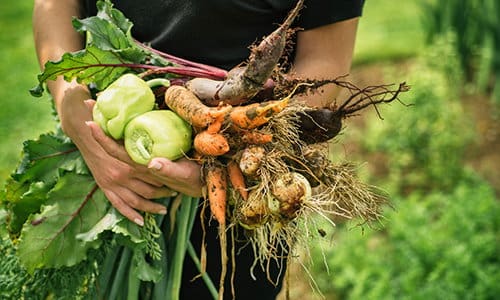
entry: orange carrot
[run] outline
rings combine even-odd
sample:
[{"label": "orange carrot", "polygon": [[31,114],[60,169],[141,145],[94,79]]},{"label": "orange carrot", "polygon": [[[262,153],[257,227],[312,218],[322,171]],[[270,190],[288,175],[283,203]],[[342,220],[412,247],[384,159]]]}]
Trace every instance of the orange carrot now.
[{"label": "orange carrot", "polygon": [[233,188],[237,190],[245,201],[248,199],[248,191],[246,187],[244,176],[239,166],[235,161],[231,160],[228,164],[227,166],[228,176]]},{"label": "orange carrot", "polygon": [[268,122],[272,115],[280,112],[288,105],[289,98],[285,98],[282,100],[276,100],[259,103],[250,104],[250,105],[234,107],[230,113],[230,118],[232,125],[242,129],[253,129],[265,124]]},{"label": "orange carrot", "polygon": [[244,143],[252,145],[262,145],[271,142],[273,138],[273,135],[256,131],[245,131],[241,133],[241,138]]},{"label": "orange carrot", "polygon": [[219,115],[214,118],[212,123],[208,126],[206,130],[199,132],[195,137],[193,142],[193,146],[196,151],[203,155],[210,156],[219,156],[227,153],[230,149],[229,143],[225,136],[219,132],[221,129],[224,119],[225,115]]},{"label": "orange carrot", "polygon": [[222,155],[226,153],[230,150],[230,146],[225,136],[220,133],[211,133],[207,130],[204,130],[196,135],[193,142],[194,149],[198,152],[203,155],[210,156],[218,156]]},{"label": "orange carrot", "polygon": [[227,187],[227,179],[225,169],[219,165],[208,167],[207,173],[205,178],[207,186],[207,194],[212,214],[217,221],[222,225],[226,223],[226,217]]},{"label": "orange carrot", "polygon": [[231,110],[231,106],[213,107],[209,107],[205,105],[198,99],[196,95],[184,87],[180,86],[170,86],[165,93],[165,102],[168,107],[175,112],[182,118],[193,126],[200,128],[206,128],[216,120],[222,116],[224,116]]}]

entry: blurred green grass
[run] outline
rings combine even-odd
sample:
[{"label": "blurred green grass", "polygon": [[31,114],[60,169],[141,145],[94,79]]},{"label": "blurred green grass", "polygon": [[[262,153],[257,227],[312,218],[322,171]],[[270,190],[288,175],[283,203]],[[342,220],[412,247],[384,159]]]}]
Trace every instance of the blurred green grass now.
[{"label": "blurred green grass", "polygon": [[363,14],[359,21],[358,32],[353,63],[355,66],[370,63],[388,61],[396,61],[413,57],[424,48],[424,33],[421,22],[421,5],[420,1],[401,1],[397,2],[388,0],[366,1]]},{"label": "blurred green grass", "polygon": [[0,98],[2,102],[0,112],[0,183],[12,172],[18,163],[24,140],[37,137],[41,133],[51,130],[54,126],[51,105],[47,96],[40,99],[34,98],[29,94],[29,89],[36,84],[36,76],[39,72],[33,42],[31,30],[31,19],[32,1],[1,1],[0,6],[0,51],[2,59],[0,66]]},{"label": "blurred green grass", "polygon": [[[34,49],[31,27],[31,19],[32,1],[1,1],[0,6],[0,52],[3,59],[0,65],[0,97],[2,104],[0,111],[0,183],[13,171],[19,161],[23,140],[35,138],[40,134],[52,130],[55,124],[53,120],[50,98],[46,96],[40,99],[34,98],[27,91],[36,84],[36,76],[39,72]],[[404,1],[395,5],[393,1],[388,0],[366,1],[364,14],[360,21],[354,64],[358,65],[407,58],[416,54],[423,44],[423,37],[419,26],[418,5],[416,1]]]}]

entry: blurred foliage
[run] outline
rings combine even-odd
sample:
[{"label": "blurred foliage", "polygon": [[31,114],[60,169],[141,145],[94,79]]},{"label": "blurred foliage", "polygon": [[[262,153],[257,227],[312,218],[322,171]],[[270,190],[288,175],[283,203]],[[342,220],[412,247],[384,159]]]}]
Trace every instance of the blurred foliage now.
[{"label": "blurred foliage", "polygon": [[48,95],[41,99],[34,99],[28,90],[37,84],[37,75],[39,71],[31,30],[31,19],[32,1],[0,1],[0,52],[2,59],[0,66],[0,100],[2,104],[0,111],[0,183],[3,187],[4,181],[16,166],[19,160],[24,140],[35,138],[41,133],[52,130],[55,124],[50,101]]},{"label": "blurred foliage", "polygon": [[[326,263],[330,271],[330,276],[315,276],[319,289],[326,294],[328,300],[332,294],[339,299],[495,299],[500,293],[500,267],[499,247],[500,237],[500,203],[489,185],[471,175],[465,175],[457,184],[452,193],[444,193],[438,190],[428,193],[414,193],[405,199],[399,198],[395,200],[395,210],[388,210],[385,214],[387,223],[384,231],[367,230],[362,234],[356,230],[351,231],[341,230],[329,252],[324,253]],[[313,266],[313,274],[324,274],[326,270],[324,265],[318,263]],[[317,247],[313,256],[318,257],[323,255]]]},{"label": "blurred foliage", "polygon": [[358,65],[384,61],[391,61],[405,59],[416,56],[423,47],[425,43],[425,38],[419,18],[415,16],[415,13],[419,14],[421,7],[418,2],[412,1],[401,1],[394,5],[394,0],[379,0],[375,1],[366,1],[363,12],[363,16],[359,19],[359,23],[353,65]]},{"label": "blurred foliage", "polygon": [[432,43],[435,39],[452,31],[458,38],[454,45],[460,58],[460,65],[466,76],[466,80],[481,92],[490,93],[497,103],[500,104],[500,58],[498,54],[500,50],[500,2],[496,0],[479,0],[475,1],[465,0],[454,0],[442,1],[428,0],[423,2],[424,16],[423,23],[427,41]]},{"label": "blurred foliage", "polygon": [[462,168],[462,159],[466,145],[471,142],[474,135],[472,121],[463,111],[458,99],[459,91],[455,86],[461,84],[461,73],[458,64],[458,58],[452,46],[454,39],[450,35],[445,39],[439,40],[426,52],[422,56],[415,66],[407,76],[412,90],[404,95],[404,105],[395,104],[379,108],[384,120],[371,120],[370,125],[365,130],[363,134],[371,138],[362,140],[368,152],[380,152],[387,158],[388,178],[383,178],[384,184],[393,195],[418,188],[422,189],[439,188],[452,188],[461,176]]},{"label": "blurred foliage", "polygon": [[324,264],[314,260],[311,271],[320,291],[329,299],[496,299],[500,292],[500,218],[500,202],[491,186],[465,167],[463,162],[465,148],[474,141],[475,134],[471,116],[463,110],[461,101],[462,87],[471,80],[463,67],[462,54],[457,47],[461,38],[456,32],[448,31],[436,37],[414,61],[408,73],[395,75],[406,79],[411,86],[411,91],[401,96],[404,105],[395,103],[380,108],[381,120],[376,116],[368,120],[361,139],[365,155],[374,154],[384,162],[377,162],[387,168],[372,175],[371,181],[388,189],[394,209],[385,210],[382,229],[365,228],[360,232],[358,227],[351,228],[349,223],[341,224],[333,236],[334,244],[326,240],[313,246],[312,257],[324,257]]}]

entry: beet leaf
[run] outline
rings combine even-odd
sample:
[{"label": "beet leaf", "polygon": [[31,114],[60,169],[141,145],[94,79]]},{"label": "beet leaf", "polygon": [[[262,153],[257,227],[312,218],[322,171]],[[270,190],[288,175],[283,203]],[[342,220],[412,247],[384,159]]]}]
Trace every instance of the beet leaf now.
[{"label": "beet leaf", "polygon": [[21,262],[29,272],[42,267],[53,267],[72,266],[85,259],[88,249],[99,247],[101,240],[87,242],[77,238],[78,234],[88,231],[103,217],[109,208],[109,204],[104,195],[97,187],[91,175],[80,175],[73,173],[67,173],[61,177],[53,189],[49,192],[47,200],[40,213],[31,215],[23,227],[18,246],[18,254]]}]

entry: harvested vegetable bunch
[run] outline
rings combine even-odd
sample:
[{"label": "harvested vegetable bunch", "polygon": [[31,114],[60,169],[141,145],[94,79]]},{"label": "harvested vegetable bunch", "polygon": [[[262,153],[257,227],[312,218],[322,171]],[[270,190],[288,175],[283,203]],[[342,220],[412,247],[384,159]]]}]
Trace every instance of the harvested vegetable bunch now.
[{"label": "harvested vegetable bunch", "polygon": [[[333,223],[332,216],[340,216],[369,223],[378,220],[386,198],[383,193],[359,180],[351,164],[334,164],[328,157],[328,144],[342,129],[344,120],[367,107],[374,107],[397,100],[400,94],[409,88],[404,82],[395,88],[390,85],[369,86],[361,89],[347,81],[344,77],[318,80],[288,77],[278,65],[293,31],[291,27],[303,4],[303,0],[299,0],[282,24],[259,44],[253,47],[247,61],[228,71],[193,62],[158,51],[133,39],[130,34],[132,23],[107,0],[98,2],[99,15],[74,22],[76,29],[98,38],[90,39],[85,50],[64,54],[60,61],[47,63],[32,94],[39,95],[43,90],[43,83],[60,75],[97,88],[98,98],[93,118],[115,139],[125,138],[126,149],[135,161],[145,164],[155,155],[175,159],[183,155],[199,162],[205,186],[204,194],[214,219],[218,222],[222,261],[218,297],[223,297],[228,258],[227,247],[227,232],[243,226],[255,253],[255,265],[265,269],[273,261],[284,264],[298,246],[307,244],[319,232],[311,227],[319,215]],[[165,257],[183,258],[188,236],[177,237],[178,247],[156,247],[146,241],[163,235],[167,227],[161,225],[163,232],[153,225],[150,233],[139,230],[114,212],[106,213],[109,205],[90,175],[76,149],[58,138],[47,142],[47,149],[61,150],[43,157],[27,158],[8,187],[11,235],[16,238],[21,234],[25,264],[31,268],[69,266],[83,260],[88,249],[98,247],[103,230],[127,236],[135,251],[140,248],[140,263],[151,269],[139,271],[141,281],[158,281],[167,269],[147,263],[161,250],[167,252],[173,249],[174,253],[160,253],[161,263]],[[39,227],[49,231],[55,219],[49,208],[43,208],[44,203],[58,203],[56,198],[83,179],[89,191],[81,193],[72,192],[80,202],[70,207],[76,211],[63,213],[73,218],[67,221],[73,231],[64,236],[79,241],[68,243],[79,256],[71,260],[66,256],[45,255],[43,263],[31,255],[28,245]],[[331,106],[320,108],[308,107],[293,96],[314,93],[327,84],[334,84],[347,90],[349,95],[343,102],[331,101]],[[153,293],[169,299],[178,299],[179,264],[183,262],[176,261],[175,280],[169,282],[168,294]],[[26,167],[32,159],[35,166],[48,158],[55,169],[48,175]],[[186,213],[191,219],[173,219],[180,232],[189,233],[194,203]],[[88,205],[98,200],[102,207],[97,217]],[[89,224],[76,228],[76,219],[84,213]],[[133,274],[139,264],[130,264],[123,255],[124,265],[130,266]],[[147,82],[164,85],[152,92]],[[125,92],[127,86],[135,87],[137,92]],[[42,184],[47,178],[52,179],[50,185]],[[172,237],[168,236],[159,240],[170,242]],[[48,192],[50,197],[35,197]],[[66,233],[64,227],[54,234]],[[120,105],[110,104],[118,98]],[[232,249],[233,260],[237,249]],[[30,176],[22,176],[29,171]]]}]

